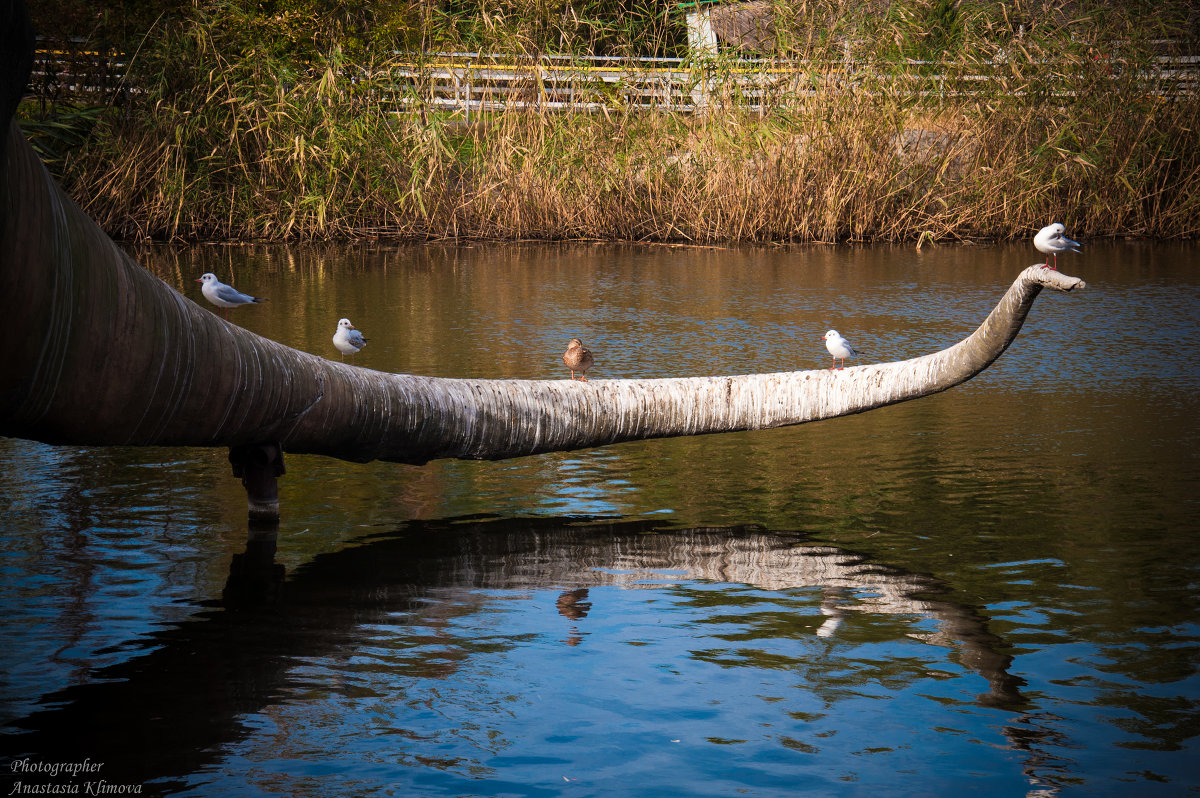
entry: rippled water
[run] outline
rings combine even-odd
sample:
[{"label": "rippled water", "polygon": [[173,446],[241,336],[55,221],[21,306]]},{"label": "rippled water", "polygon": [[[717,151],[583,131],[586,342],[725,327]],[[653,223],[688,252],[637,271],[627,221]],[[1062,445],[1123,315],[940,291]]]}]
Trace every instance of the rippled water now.
[{"label": "rippled water", "polygon": [[[1195,247],[1097,242],[1060,265],[1089,282],[1080,295],[1041,295],[1013,348],[975,380],[943,394],[845,419],[782,430],[643,442],[492,463],[446,461],[415,467],[288,457],[279,531],[247,530],[245,498],[221,450],[82,449],[0,439],[0,602],[0,705],[10,784],[82,785],[89,778],[185,795],[958,795],[1177,795],[1198,790],[1197,566],[1200,561],[1200,257]],[[210,270],[271,302],[231,312],[236,323],[293,346],[337,358],[329,340],[340,316],[349,316],[372,340],[354,362],[370,368],[449,376],[565,378],[558,356],[573,335],[597,352],[596,378],[774,371],[827,366],[821,334],[835,326],[875,361],[906,358],[947,346],[973,330],[1032,256],[1027,247],[756,249],[482,246],[375,248],[335,251],[208,247],[138,254],[162,278],[202,303],[194,277]],[[31,768],[87,757],[104,768],[77,778]]]}]

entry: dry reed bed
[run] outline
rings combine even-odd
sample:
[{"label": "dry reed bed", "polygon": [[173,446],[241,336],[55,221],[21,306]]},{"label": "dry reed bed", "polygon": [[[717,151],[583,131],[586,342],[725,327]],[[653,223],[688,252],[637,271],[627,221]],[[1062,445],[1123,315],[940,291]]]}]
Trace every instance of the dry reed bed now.
[{"label": "dry reed bed", "polygon": [[1195,147],[1200,109],[1196,96],[1162,96],[1151,84],[1093,69],[1084,61],[1054,67],[1014,65],[986,96],[931,101],[892,81],[801,97],[776,97],[762,113],[728,95],[705,115],[613,107],[600,113],[537,113],[519,109],[471,115],[471,122],[423,107],[419,93],[404,114],[379,98],[394,93],[385,63],[351,83],[335,62],[309,77],[226,60],[202,43],[195,57],[207,66],[207,79],[178,88],[165,76],[146,107],[129,116],[109,116],[66,166],[63,177],[82,206],[116,238],[300,239],[367,236],[418,238],[661,240],[688,242],[902,240],[1022,236],[1053,219],[1065,222],[1077,234],[1191,237],[1200,232],[1200,147]]}]

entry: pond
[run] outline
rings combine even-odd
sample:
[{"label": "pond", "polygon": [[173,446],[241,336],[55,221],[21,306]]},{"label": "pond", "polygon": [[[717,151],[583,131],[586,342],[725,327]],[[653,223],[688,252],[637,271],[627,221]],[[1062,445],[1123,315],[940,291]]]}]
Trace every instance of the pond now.
[{"label": "pond", "polygon": [[[437,461],[420,467],[287,455],[278,528],[247,526],[245,495],[222,449],[78,448],[1,438],[0,707],[5,758],[3,792],[111,788],[170,795],[663,796],[1181,795],[1200,786],[1200,614],[1200,247],[1099,241],[1058,260],[1062,271],[1088,281],[1083,293],[1042,293],[1012,348],[974,380],[945,393],[851,417],[777,430],[658,440],[494,462]],[[294,347],[339,360],[330,338],[345,316],[370,339],[354,364],[384,371],[460,377],[569,378],[559,357],[573,336],[596,352],[591,379],[752,373],[829,367],[822,334],[835,327],[863,352],[852,364],[904,359],[944,348],[972,332],[1036,253],[1028,246],[718,248],[573,244],[311,248],[205,246],[137,249],[138,261],[206,308],[195,278],[207,271],[269,302],[230,311],[231,322]]]}]

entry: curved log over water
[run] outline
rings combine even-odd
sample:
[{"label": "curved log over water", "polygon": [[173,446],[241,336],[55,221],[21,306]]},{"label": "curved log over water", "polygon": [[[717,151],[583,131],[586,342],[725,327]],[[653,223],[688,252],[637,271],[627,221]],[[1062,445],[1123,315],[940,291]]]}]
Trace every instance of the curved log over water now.
[{"label": "curved log over water", "polygon": [[3,226],[0,237],[0,328],[5,342],[0,373],[0,434],[57,443],[91,445],[235,445],[277,440],[285,451],[322,454],[357,461],[379,459],[418,464],[437,458],[497,459],[649,438],[771,428],[852,414],[946,390],[981,372],[1009,346],[1042,287],[1071,292],[1084,282],[1037,266],[1024,269],[984,323],[968,338],[941,352],[905,361],[826,370],[735,376],[593,381],[447,379],[373,372],[292,349],[230,324],[187,299],[129,259],[59,189],[15,126],[9,131],[3,173]]},{"label": "curved log over water", "polygon": [[496,459],[598,446],[639,439],[772,428],[856,413],[946,390],[981,372],[1009,346],[1042,287],[1071,292],[1084,281],[1038,267],[1025,269],[977,331],[949,349],[916,359],[844,369],[733,376],[631,380],[491,380],[435,378],[374,372],[301,352],[236,327],[190,301],[133,262],[59,189],[12,120],[6,120],[0,185],[0,434],[62,444],[234,446],[277,441],[285,451],[326,455],[356,461],[380,459],[419,465],[435,458]]},{"label": "curved log over water", "polygon": [[60,190],[15,129],[6,152],[3,237],[0,241],[0,325],[6,342],[0,390],[0,434],[69,444],[228,445],[278,440],[285,451],[323,454],[356,461],[379,459],[418,464],[437,458],[497,459],[649,438],[771,428],[852,414],[946,390],[981,372],[1009,346],[1043,286],[1069,292],[1084,282],[1035,266],[1023,271],[982,325],[970,337],[943,351],[906,361],[825,370],[735,376],[591,381],[446,379],[375,372],[300,352],[237,327],[193,303],[131,261]]}]

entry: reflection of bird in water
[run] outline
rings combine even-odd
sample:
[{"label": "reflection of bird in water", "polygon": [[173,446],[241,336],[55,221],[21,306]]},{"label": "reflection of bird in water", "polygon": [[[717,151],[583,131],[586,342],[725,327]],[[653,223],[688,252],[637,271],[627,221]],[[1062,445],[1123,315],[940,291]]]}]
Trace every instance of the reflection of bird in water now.
[{"label": "reflection of bird in water", "polygon": [[589,594],[588,588],[579,588],[571,591],[564,591],[557,599],[556,606],[560,615],[571,620],[577,620],[585,618],[592,605],[587,599]]},{"label": "reflection of bird in water", "polygon": [[825,619],[815,632],[818,637],[832,637],[848,612],[842,605],[848,601],[849,592],[843,588],[825,587],[823,591],[824,597],[820,606],[820,610]]},{"label": "reflection of bird in water", "polygon": [[593,355],[587,348],[583,347],[581,340],[577,338],[572,338],[562,358],[564,363],[571,371],[571,378],[575,380],[575,372],[579,370],[581,381],[587,381],[586,372],[594,363]]},{"label": "reflection of bird in water", "polygon": [[[578,588],[578,589],[562,592],[556,601],[556,606],[560,615],[567,619],[575,621],[585,618],[591,607],[591,602],[587,601],[589,592],[588,588]],[[576,628],[572,625],[570,633],[565,641],[569,646],[577,646],[582,640],[582,636]]]}]

